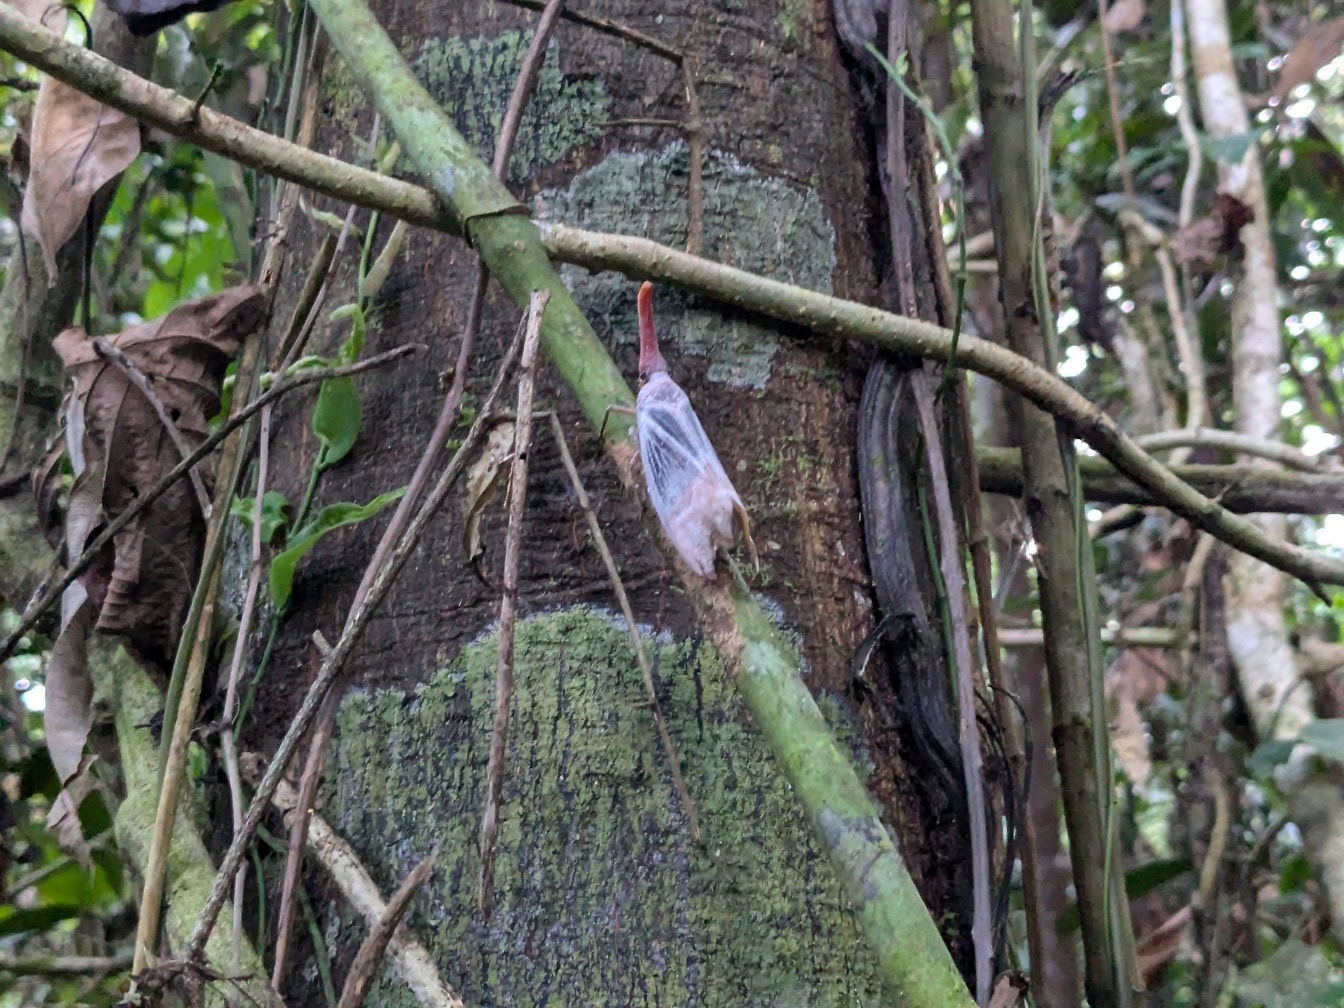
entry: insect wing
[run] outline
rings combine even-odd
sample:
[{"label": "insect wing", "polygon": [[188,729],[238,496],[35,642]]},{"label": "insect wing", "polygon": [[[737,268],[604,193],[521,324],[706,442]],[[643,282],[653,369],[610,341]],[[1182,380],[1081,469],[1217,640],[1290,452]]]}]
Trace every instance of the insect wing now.
[{"label": "insect wing", "polygon": [[668,381],[645,389],[637,406],[637,427],[641,457],[649,495],[657,512],[665,521],[695,481],[709,470],[728,482],[716,454],[687,397],[674,383]]}]

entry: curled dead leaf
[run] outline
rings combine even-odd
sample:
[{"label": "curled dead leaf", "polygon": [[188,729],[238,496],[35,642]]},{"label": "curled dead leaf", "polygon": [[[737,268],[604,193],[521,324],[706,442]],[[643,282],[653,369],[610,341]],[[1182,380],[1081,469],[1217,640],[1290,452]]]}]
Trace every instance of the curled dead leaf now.
[{"label": "curled dead leaf", "polygon": [[76,772],[57,795],[49,812],[46,825],[56,838],[60,848],[87,869],[91,867],[91,847],[84,835],[78,812],[80,805],[99,785],[90,769],[96,757],[88,755],[81,759]]},{"label": "curled dead leaf", "polygon": [[1226,193],[1217,193],[1208,214],[1180,230],[1171,240],[1172,253],[1179,264],[1204,269],[1213,265],[1220,256],[1235,255],[1241,252],[1240,229],[1254,219],[1254,211],[1235,197]]},{"label": "curled dead leaf", "polygon": [[464,507],[463,547],[469,562],[475,563],[483,552],[480,530],[481,519],[483,512],[495,495],[503,481],[512,454],[515,426],[512,422],[502,422],[492,429],[480,454],[467,473],[467,495]]},{"label": "curled dead leaf", "polygon": [[1339,56],[1344,45],[1344,17],[1336,17],[1312,26],[1284,58],[1278,79],[1271,93],[1270,104],[1279,104],[1288,98],[1294,89],[1313,80],[1318,71]]},{"label": "curled dead leaf", "polygon": [[31,135],[30,172],[22,210],[22,227],[37,240],[44,257],[49,285],[55,284],[57,251],[77,232],[96,192],[132,164],[140,150],[140,128],[133,118],[100,103],[58,80],[47,77],[41,83],[34,109]]},{"label": "curled dead leaf", "polygon": [[[76,555],[98,523],[123,511],[180,461],[180,451],[146,396],[130,382],[125,371],[107,364],[83,330],[75,326],[59,335],[53,344],[73,382],[72,402],[66,412],[66,442],[76,474],[66,518],[66,535],[71,555]],[[111,548],[95,560],[81,582],[97,612],[96,630],[124,634],[142,657],[162,667],[171,658],[195,579],[206,526],[189,484],[181,480],[151,504],[114,538]],[[262,321],[265,300],[258,287],[244,286],[180,306],[161,319],[130,327],[109,340],[147,377],[183,441],[193,447],[208,435],[208,420],[219,408],[219,391],[226,366],[246,335]],[[212,475],[207,461],[199,467],[207,483]]]}]

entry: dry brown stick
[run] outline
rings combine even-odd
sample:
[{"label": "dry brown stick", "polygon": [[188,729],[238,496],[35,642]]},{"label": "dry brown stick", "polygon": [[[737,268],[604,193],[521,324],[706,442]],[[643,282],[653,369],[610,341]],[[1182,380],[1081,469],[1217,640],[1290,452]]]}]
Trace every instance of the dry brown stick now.
[{"label": "dry brown stick", "polygon": [[[258,428],[258,455],[256,484],[254,489],[248,577],[242,611],[239,617],[220,721],[223,726],[220,736],[221,747],[230,797],[230,808],[233,829],[238,831],[242,826],[244,810],[241,780],[233,731],[233,724],[237,700],[237,690],[256,606],[264,564],[262,536],[263,510],[269,466],[269,444],[272,408],[266,407],[261,412]],[[230,969],[235,974],[241,970],[242,920],[246,871],[245,865],[236,875],[232,905],[233,911],[233,927]]]},{"label": "dry brown stick", "polygon": [[481,868],[476,895],[478,908],[484,917],[490,914],[497,841],[499,809],[505,762],[508,720],[514,685],[514,646],[518,584],[533,416],[532,412],[541,323],[549,292],[533,292],[530,302],[518,384],[517,415],[508,493],[509,513],[502,578],[496,675],[496,698],[486,777],[486,793],[482,817],[480,840]]},{"label": "dry brown stick", "polygon": [[208,899],[195,924],[188,943],[187,958],[199,962],[207,940],[250,839],[293,754],[371,618],[449,494],[467,459],[477,450],[484,434],[485,420],[494,410],[516,357],[520,340],[516,338],[501,362],[499,372],[477,418],[460,447],[436,483],[404,535],[375,578],[364,601],[353,610],[334,649],[324,659],[295,716],[277,748],[274,758],[256,790],[241,831],[236,831],[221,862]]},{"label": "dry brown stick", "polygon": [[339,999],[338,1008],[360,1008],[372,982],[378,974],[382,958],[414,895],[425,880],[436,863],[438,852],[437,844],[429,855],[418,863],[398,888],[360,946],[352,963]]},{"label": "dry brown stick", "polygon": [[978,668],[971,655],[971,633],[966,607],[967,593],[942,444],[933,402],[932,378],[924,371],[914,375],[914,398],[929,467],[940,555],[938,559],[946,601],[958,705],[959,740],[966,795],[971,848],[973,913],[972,936],[977,1003],[986,1003],[993,980],[993,945],[987,817],[984,796],[984,772],[976,705]]},{"label": "dry brown stick", "polygon": [[[104,337],[94,337],[91,342],[95,352],[110,365],[120,371],[148,402],[180,456],[185,459],[191,455],[191,448],[150,383],[148,378],[140,368],[121,350]],[[188,475],[203,518],[208,523],[211,515],[211,502],[200,473],[194,467]]]},{"label": "dry brown stick", "polygon": [[124,511],[111,520],[70,567],[62,578],[53,582],[29,607],[20,623],[0,647],[0,661],[9,657],[19,640],[34,628],[41,616],[80,575],[107,544],[146,507],[203,459],[231,434],[264,408],[295,389],[313,383],[356,374],[381,366],[424,349],[424,344],[407,344],[362,361],[347,365],[301,371],[274,384],[270,389],[242,408]]},{"label": "dry brown stick", "polygon": [[707,138],[700,101],[694,85],[692,61],[684,57],[680,61],[687,104],[687,118],[683,127],[687,138],[689,166],[688,177],[688,220],[686,253],[697,256],[703,254],[704,238],[704,192],[703,175]]},{"label": "dry brown stick", "polygon": [[8,954],[0,956],[0,974],[10,974],[16,976],[64,977],[125,972],[130,966],[131,959],[130,955],[98,956],[66,955],[33,955],[23,956]]},{"label": "dry brown stick", "polygon": [[[282,886],[274,946],[271,985],[274,990],[281,990],[288,961],[289,942],[297,909],[295,897],[301,866],[306,818],[302,817],[291,829]],[[347,209],[327,263],[311,302],[302,316],[296,312],[290,340],[282,355],[282,367],[288,366],[302,352],[316,325],[316,320],[333,281],[336,261],[352,229],[356,207],[352,204]],[[309,809],[313,803],[321,770],[321,759],[334,724],[341,689],[331,691],[314,727],[309,752],[300,781],[301,809]],[[403,517],[401,523],[394,517],[366,569],[363,581],[352,604],[352,609],[358,605],[366,591],[365,584],[379,567],[405,527],[404,515],[408,513],[410,493],[402,495],[396,514]],[[381,127],[381,113],[375,112],[369,138],[369,150],[375,150]],[[398,145],[394,142],[389,164],[395,161]],[[422,484],[416,484],[412,490],[418,496]],[[370,215],[370,229],[375,221],[376,213]]]},{"label": "dry brown stick", "polygon": [[[357,607],[367,593],[374,576],[400,538],[456,425],[476,340],[480,328],[490,275],[484,264],[480,264],[450,388],[444,398],[431,435],[356,590],[351,609]],[[288,942],[295,911],[292,896],[299,872],[307,819],[320,779],[334,727],[341,689],[334,689],[322,710],[312,732],[299,784],[300,812],[291,831],[282,890],[273,968],[273,986],[278,987],[287,962]],[[493,174],[503,181],[520,127],[521,120],[537,79],[563,0],[548,0],[521,66],[502,121],[492,165]]]},{"label": "dry brown stick", "polygon": [[337,248],[337,235],[326,233],[306,276],[304,284],[290,318],[290,322],[276,354],[272,358],[272,369],[279,370],[282,362],[288,358],[316,304],[319,293],[324,285]]},{"label": "dry brown stick", "polygon": [[177,712],[165,711],[165,719],[175,717],[162,779],[152,838],[146,866],[134,947],[133,972],[137,973],[155,964],[155,951],[165,887],[171,837],[175,825],[186,761],[186,751],[202,685],[206,654],[215,605],[214,593],[219,569],[217,565],[214,574],[206,585],[206,598],[197,621],[186,676]]},{"label": "dry brown stick", "polygon": [[[626,40],[675,62],[680,63],[683,55],[680,51],[648,35],[620,24],[608,18],[583,11],[563,9],[562,18],[610,36]],[[548,0],[505,0],[510,4],[528,9],[540,11],[546,7]]]},{"label": "dry brown stick", "polygon": [[[318,859],[356,912],[373,928],[385,913],[386,906],[376,885],[353,850],[320,815],[312,814],[306,846]],[[421,944],[402,928],[392,931],[387,952],[419,1003],[427,1008],[464,1008],[464,1003],[442,980],[433,959]],[[294,788],[280,779],[269,802],[284,815],[287,826],[293,820],[298,796]],[[253,783],[262,778],[259,756],[246,752],[242,758],[244,772]]]},{"label": "dry brown stick", "polygon": [[649,703],[680,801],[689,823],[692,839],[698,843],[702,839],[696,807],[690,795],[681,772],[679,754],[671,737],[657,696],[652,671],[624,585],[570,451],[558,416],[553,411],[550,415],[551,429],[560,452],[562,462],[588,524],[593,543],[600,555],[627,626],[628,633],[642,676]]}]

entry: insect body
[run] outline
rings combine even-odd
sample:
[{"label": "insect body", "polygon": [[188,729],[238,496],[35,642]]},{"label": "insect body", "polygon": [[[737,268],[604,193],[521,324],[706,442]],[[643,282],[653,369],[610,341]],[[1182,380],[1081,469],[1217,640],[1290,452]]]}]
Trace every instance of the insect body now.
[{"label": "insect body", "polygon": [[740,519],[745,537],[754,555],[748,516],[684,391],[670,377],[659,349],[652,317],[652,283],[643,283],[637,298],[640,335],[640,376],[642,383],[635,409],[640,455],[649,496],[669,539],[688,566],[699,576],[714,577],[715,548],[731,549],[735,542],[734,514]]}]

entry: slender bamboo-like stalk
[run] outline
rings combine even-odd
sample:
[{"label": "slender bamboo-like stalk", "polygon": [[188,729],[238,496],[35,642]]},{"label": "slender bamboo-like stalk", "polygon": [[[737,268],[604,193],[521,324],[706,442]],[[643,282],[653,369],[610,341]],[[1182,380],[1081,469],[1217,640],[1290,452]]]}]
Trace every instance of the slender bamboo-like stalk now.
[{"label": "slender bamboo-like stalk", "polygon": [[[1083,941],[1087,995],[1093,1008],[1113,1008],[1130,1004],[1130,994],[1112,938],[1110,885],[1106,870],[1112,838],[1103,809],[1109,798],[1110,781],[1098,759],[1095,733],[1105,731],[1104,711],[1096,708],[1093,686],[1096,643],[1090,638],[1086,592],[1094,582],[1079,565],[1090,558],[1090,545],[1074,506],[1072,441],[1050,414],[1014,398],[1008,406],[1018,414],[1022,440],[1026,507],[1037,546],[1036,572],[1045,632],[1044,645],[1058,767]],[[1051,350],[1043,336],[1042,315],[1050,306],[1041,303],[1034,272],[1040,207],[1036,183],[1020,185],[1024,167],[1037,165],[1034,102],[1015,43],[1014,11],[1010,0],[972,0],[972,35],[980,71],[977,78],[990,170],[990,203],[1008,343],[1015,352],[1045,368],[1051,361]]]},{"label": "slender bamboo-like stalk", "polygon": [[[726,577],[714,582],[684,576],[688,596],[799,797],[852,902],[859,925],[878,960],[881,977],[891,997],[911,1006],[952,1006],[969,1004],[969,996],[936,929],[850,760],[842,753],[799,675],[798,654],[757,602]],[[366,5],[358,0],[317,0],[312,7],[347,66],[399,137],[413,162],[464,226],[484,263],[521,307],[536,289],[551,292],[541,336],[543,348],[575,395],[586,418],[597,431],[609,406],[632,404],[632,393],[551,265],[537,231],[426,92]],[[628,420],[607,426],[606,448],[627,488],[636,488]]]}]

